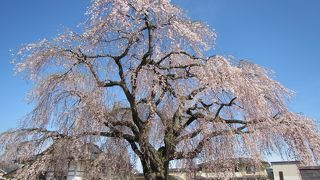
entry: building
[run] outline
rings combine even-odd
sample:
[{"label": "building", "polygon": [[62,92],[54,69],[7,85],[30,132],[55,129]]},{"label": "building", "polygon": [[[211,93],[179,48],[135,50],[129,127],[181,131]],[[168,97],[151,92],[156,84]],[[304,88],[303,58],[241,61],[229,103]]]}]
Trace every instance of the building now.
[{"label": "building", "polygon": [[278,162],[271,162],[271,163],[273,170],[274,176],[274,180],[320,180],[320,166],[304,166],[298,161],[282,161]]},{"label": "building", "polygon": [[[68,168],[68,172],[63,177],[59,177],[62,179],[69,180],[81,180],[85,177],[86,169],[85,164],[86,166],[86,161],[71,161],[69,164]],[[57,179],[55,176],[57,173],[52,170],[47,172],[46,172],[44,176],[42,178],[46,180],[52,180]]]},{"label": "building", "polygon": [[[58,157],[53,156],[49,167],[44,171],[39,171],[36,179],[41,180],[81,180],[88,179],[98,174],[93,174],[97,171],[91,169],[93,168],[99,168],[100,174],[102,173],[106,177],[114,177],[118,179],[125,179],[121,177],[126,177],[132,174],[132,166],[128,161],[128,157],[124,154],[116,154],[112,152],[106,151],[102,151],[97,145],[88,143],[82,146],[79,151],[86,155],[79,154],[75,158],[72,154],[66,153],[67,155],[60,159],[55,159]],[[3,176],[7,179],[15,179],[18,175],[18,179],[23,178],[25,177],[19,177],[21,174],[21,172],[27,172],[30,167],[35,163],[35,158],[31,158],[31,159],[22,164],[19,168],[12,171]],[[114,169],[109,169],[113,167],[109,165],[112,163],[117,166],[121,164],[128,164],[125,170],[120,168]],[[54,144],[46,150],[45,149],[45,153],[49,154],[53,154],[52,150],[54,149],[55,144]],[[105,157],[114,157],[109,159]],[[96,164],[96,160],[98,160],[98,165]],[[103,158],[101,162],[99,158]]]},{"label": "building", "polygon": [[301,166],[303,167],[299,167],[300,175],[302,180],[320,180],[320,166]]},{"label": "building", "polygon": [[271,164],[273,171],[274,176],[274,180],[301,180],[299,169],[300,162],[298,161],[281,161],[277,162],[271,162]]},{"label": "building", "polygon": [[[231,176],[234,176],[230,179],[237,180],[267,180],[271,179],[268,176],[267,169],[270,168],[270,164],[268,162],[262,161],[261,164],[263,166],[259,166],[259,167],[252,163],[253,160],[249,158],[238,158],[231,161],[235,163],[235,165],[230,168],[234,168],[234,171],[231,171]],[[214,178],[219,179],[219,175],[217,174],[225,173],[218,170],[217,172],[210,172],[210,168],[201,168],[199,172],[198,173],[198,177],[201,179],[210,179]],[[204,165],[200,165],[200,167],[202,166],[206,166]],[[219,168],[219,164],[217,167]]]},{"label": "building", "polygon": [[[251,163],[253,159],[245,158],[239,158],[230,160],[235,163],[230,168],[220,168],[224,161],[218,161],[214,163],[214,168],[208,167],[206,163],[198,164],[194,172],[192,172],[182,169],[169,169],[169,179],[182,180],[194,179],[195,178],[201,180],[220,180],[224,179],[239,180],[272,180],[272,177],[270,177],[267,170],[270,168],[270,164],[266,162],[262,162],[262,167],[257,167]],[[139,174],[135,179],[144,180],[143,174]],[[189,177],[191,173],[194,177]]]},{"label": "building", "polygon": [[[47,172],[43,172],[42,177],[39,177],[39,179],[52,180],[56,179],[71,180],[82,180],[86,175],[87,165],[92,161],[97,158],[102,151],[97,145],[93,144],[89,143],[91,144],[85,144],[82,146],[80,151],[89,155],[85,156],[78,156],[76,161],[73,156],[71,156],[67,158],[71,160],[68,162],[68,166],[61,168],[62,167],[57,167],[53,164],[49,169]],[[59,172],[61,170],[64,172]]]},{"label": "building", "polygon": [[[214,165],[215,168],[209,167],[208,167],[206,163],[199,164],[197,169],[196,176],[197,179],[221,179],[244,180],[267,180],[271,179],[268,176],[267,170],[270,166],[269,163],[265,162],[261,162],[262,166],[260,167],[255,166],[252,162],[252,159],[248,158],[238,158],[236,159],[229,160],[234,163],[231,167],[222,167],[220,166],[224,163],[223,162],[217,161]],[[177,171],[171,170],[169,174],[175,177],[178,177],[182,179],[188,179],[187,174],[182,171]]]}]

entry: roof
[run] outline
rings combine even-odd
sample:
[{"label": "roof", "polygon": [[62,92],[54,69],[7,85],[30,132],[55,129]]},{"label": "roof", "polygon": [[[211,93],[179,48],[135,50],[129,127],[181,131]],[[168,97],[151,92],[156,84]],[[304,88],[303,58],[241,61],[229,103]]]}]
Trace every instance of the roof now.
[{"label": "roof", "polygon": [[300,161],[278,161],[276,162],[271,162],[272,165],[279,165],[292,164],[300,164]]},{"label": "roof", "polygon": [[298,168],[300,169],[298,170],[320,170],[320,166],[302,166]]},{"label": "roof", "polygon": [[99,147],[98,145],[91,143],[87,143],[82,147],[86,150],[88,150],[93,153],[98,153],[96,154],[101,153],[102,153],[102,151]]},{"label": "roof", "polygon": [[[219,165],[221,165],[221,162],[225,160],[220,159],[218,160],[207,162],[197,164],[194,168],[195,168],[194,171],[201,171],[205,169],[207,165],[208,166],[211,163],[215,165],[216,165],[217,169],[211,171],[213,172],[217,170],[220,170]],[[231,168],[233,169],[235,164],[242,165],[246,165],[246,166],[250,165],[254,165],[253,160],[254,159],[249,158],[245,158],[241,157],[239,158],[230,158],[229,160],[233,162],[234,162]],[[169,171],[169,173],[180,172],[190,172],[190,169],[180,168],[170,168]],[[270,168],[270,164],[269,163],[265,161],[261,161],[263,168]]]},{"label": "roof", "polygon": [[[249,165],[253,164],[253,159],[249,158],[241,157],[237,158],[233,158],[229,159],[231,161],[238,164],[245,165]],[[217,160],[216,160],[212,162],[211,163],[216,164],[220,164],[222,162],[226,161],[226,159],[219,159]],[[261,161],[261,162],[265,167],[269,167],[270,165],[269,163],[265,161]],[[200,167],[202,167],[208,164],[211,162],[205,162],[197,165]]]},{"label": "roof", "polygon": [[320,178],[320,166],[304,166],[299,168],[301,176],[303,180],[319,180]]}]

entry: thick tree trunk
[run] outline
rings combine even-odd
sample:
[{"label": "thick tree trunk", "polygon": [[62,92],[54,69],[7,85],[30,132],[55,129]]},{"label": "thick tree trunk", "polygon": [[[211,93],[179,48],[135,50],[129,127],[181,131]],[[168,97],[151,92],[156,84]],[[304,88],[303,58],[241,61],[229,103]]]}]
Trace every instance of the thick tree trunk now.
[{"label": "thick tree trunk", "polygon": [[163,163],[153,164],[149,164],[145,161],[147,160],[141,160],[143,168],[143,172],[146,180],[167,180],[168,178],[168,173],[169,163]]},{"label": "thick tree trunk", "polygon": [[144,174],[146,180],[166,180],[167,178],[165,174],[163,173],[165,172],[149,172]]}]

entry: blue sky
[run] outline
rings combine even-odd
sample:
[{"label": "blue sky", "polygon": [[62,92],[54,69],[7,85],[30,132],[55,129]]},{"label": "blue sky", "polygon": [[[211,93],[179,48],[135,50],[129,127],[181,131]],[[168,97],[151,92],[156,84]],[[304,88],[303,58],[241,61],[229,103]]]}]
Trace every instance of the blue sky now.
[{"label": "blue sky", "polygon": [[[259,0],[173,0],[174,3],[187,10],[190,17],[207,23],[218,32],[217,45],[213,53],[233,56],[240,59],[246,59],[276,71],[275,78],[289,88],[295,91],[297,95],[289,105],[294,112],[301,112],[315,119],[320,120],[319,104],[320,100],[320,63],[319,59],[320,55],[320,1],[312,0],[271,0],[265,1]],[[17,126],[19,119],[32,110],[32,105],[28,105],[25,100],[26,93],[32,88],[32,84],[24,80],[22,76],[14,76],[13,65],[9,63],[13,60],[9,49],[17,49],[23,44],[36,41],[42,38],[52,38],[66,27],[73,29],[84,19],[84,13],[90,1],[78,0],[30,0],[26,1],[16,0],[0,0],[0,83],[0,132]]]}]

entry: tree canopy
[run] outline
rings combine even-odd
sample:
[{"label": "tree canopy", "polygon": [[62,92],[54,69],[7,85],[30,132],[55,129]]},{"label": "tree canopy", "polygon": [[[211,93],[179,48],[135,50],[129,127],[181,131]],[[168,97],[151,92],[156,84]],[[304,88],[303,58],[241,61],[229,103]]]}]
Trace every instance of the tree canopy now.
[{"label": "tree canopy", "polygon": [[[79,31],[68,31],[51,40],[44,40],[24,46],[16,53],[15,60],[17,71],[22,73],[36,84],[29,96],[31,101],[35,103],[35,108],[23,121],[21,127],[0,134],[0,148],[3,160],[26,160],[36,156],[33,165],[46,164],[40,168],[35,168],[21,173],[28,179],[34,177],[49,168],[51,156],[61,156],[68,148],[74,158],[83,153],[77,147],[88,143],[94,143],[104,151],[97,161],[101,162],[120,157],[110,155],[107,150],[128,154],[130,158],[122,165],[129,168],[135,159],[139,159],[142,165],[144,174],[147,179],[167,179],[169,166],[191,169],[199,162],[209,163],[219,160],[225,162],[226,167],[232,165],[231,159],[239,157],[250,157],[257,166],[265,156],[275,152],[297,159],[305,163],[316,163],[320,154],[320,137],[315,122],[308,117],[290,111],[287,104],[294,93],[272,78],[272,72],[253,63],[219,55],[208,56],[208,52],[215,46],[216,33],[204,23],[189,19],[184,11],[167,0],[93,0],[86,14],[88,18]],[[63,148],[45,156],[43,152],[54,143],[63,144]],[[93,176],[109,179],[102,171],[96,170]]]}]

